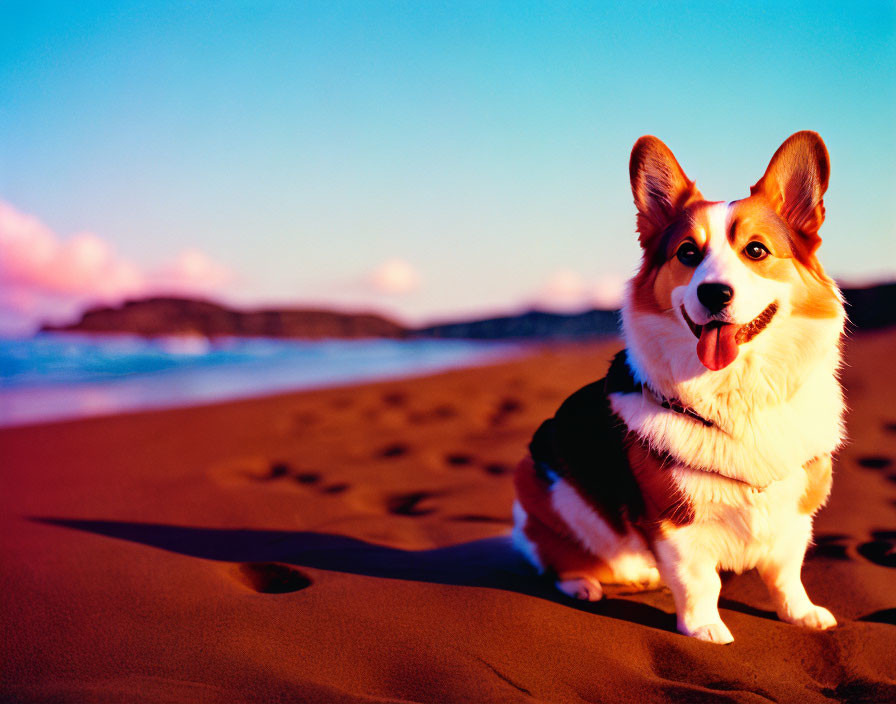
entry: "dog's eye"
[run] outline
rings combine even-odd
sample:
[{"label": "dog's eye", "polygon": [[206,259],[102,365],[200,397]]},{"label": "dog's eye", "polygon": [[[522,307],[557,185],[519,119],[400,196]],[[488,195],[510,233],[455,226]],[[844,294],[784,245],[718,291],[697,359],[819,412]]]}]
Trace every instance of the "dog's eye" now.
[{"label": "dog's eye", "polygon": [[676,252],[676,256],[681,263],[689,267],[696,267],[702,259],[702,254],[695,244],[692,242],[688,241],[681,244]]},{"label": "dog's eye", "polygon": [[743,252],[749,259],[756,261],[764,259],[770,254],[769,250],[761,243],[757,241],[753,241],[746,245]]}]

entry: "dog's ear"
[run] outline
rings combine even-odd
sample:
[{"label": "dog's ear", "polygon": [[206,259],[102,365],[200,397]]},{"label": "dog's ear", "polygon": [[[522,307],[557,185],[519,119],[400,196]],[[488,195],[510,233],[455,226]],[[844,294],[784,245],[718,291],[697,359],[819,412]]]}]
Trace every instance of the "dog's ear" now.
[{"label": "dog's ear", "polygon": [[811,256],[822,242],[817,233],[823,222],[825,213],[823,198],[828,186],[830,167],[828,152],[820,136],[814,131],[802,131],[794,134],[781,145],[772,158],[762,178],[751,189],[751,195],[762,194],[768,199],[777,212],[804,240]]},{"label": "dog's ear", "polygon": [[630,160],[630,180],[635,203],[638,210],[637,223],[641,245],[645,247],[652,237],[662,232],[691,201],[703,199],[693,181],[689,180],[669,148],[658,138],[651,136],[643,136],[635,143]]}]

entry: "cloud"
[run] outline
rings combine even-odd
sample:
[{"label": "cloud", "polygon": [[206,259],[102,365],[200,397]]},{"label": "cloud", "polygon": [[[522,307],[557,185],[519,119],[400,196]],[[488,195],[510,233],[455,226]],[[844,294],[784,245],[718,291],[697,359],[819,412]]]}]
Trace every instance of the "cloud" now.
[{"label": "cloud", "polygon": [[229,269],[197,249],[186,249],[158,269],[145,269],[117,253],[108,241],[91,232],[80,232],[63,239],[35,216],[21,212],[8,203],[0,201],[0,311],[7,318],[39,320],[44,316],[66,314],[88,303],[114,303],[130,297],[162,293],[210,293],[226,285],[233,277]]},{"label": "cloud", "polygon": [[200,250],[195,248],[191,248],[182,251],[168,264],[160,269],[156,274],[149,277],[151,287],[165,290],[208,291],[220,289],[233,281],[234,277],[233,272],[227,267],[216,261]]},{"label": "cloud", "polygon": [[589,279],[578,272],[570,269],[561,269],[550,274],[535,294],[534,304],[551,310],[576,311],[594,307],[612,309],[621,305],[626,279],[623,275],[608,274],[595,279]]},{"label": "cloud", "polygon": [[96,235],[86,232],[78,233],[64,242],[35,217],[21,213],[8,204],[0,201],[0,286],[46,295],[74,295],[95,296],[100,298],[139,291],[142,283],[140,273],[134,265],[127,261],[116,257],[110,246]]},{"label": "cloud", "polygon": [[368,277],[368,284],[376,292],[396,295],[407,294],[419,288],[421,281],[421,277],[418,271],[409,263],[405,260],[397,258],[392,258],[379,265]]},{"label": "cloud", "polygon": [[622,274],[605,274],[592,283],[590,293],[591,302],[596,308],[613,309],[621,307],[626,286],[629,277]]}]

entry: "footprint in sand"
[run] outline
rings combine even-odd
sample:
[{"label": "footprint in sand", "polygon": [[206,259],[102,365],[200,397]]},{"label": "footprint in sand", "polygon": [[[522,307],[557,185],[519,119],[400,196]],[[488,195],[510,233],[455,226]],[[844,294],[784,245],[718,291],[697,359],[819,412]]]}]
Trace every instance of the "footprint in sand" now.
[{"label": "footprint in sand", "polygon": [[893,464],[893,460],[889,457],[878,455],[867,455],[857,459],[857,463],[862,467],[868,469],[880,470],[889,468]]},{"label": "footprint in sand", "polygon": [[331,495],[342,494],[351,488],[350,484],[343,482],[324,483],[324,477],[318,472],[297,470],[288,462],[280,460],[268,461],[257,457],[231,461],[212,471],[212,475],[223,485],[239,485],[247,482],[270,485],[279,488],[286,488],[297,485],[310,488],[317,487],[320,493]]},{"label": "footprint in sand", "polygon": [[896,625],[896,608],[889,608],[880,610],[859,618],[858,621],[885,623],[887,624]]},{"label": "footprint in sand", "polygon": [[445,463],[454,467],[459,467],[468,466],[472,464],[474,460],[473,456],[466,453],[458,452],[455,452],[445,455]]},{"label": "footprint in sand", "polygon": [[208,473],[215,482],[223,486],[244,486],[248,483],[271,483],[275,484],[289,476],[291,469],[288,463],[279,460],[271,461],[261,456],[244,456],[242,457],[234,457],[213,466],[209,467]]},{"label": "footprint in sand", "polygon": [[872,540],[864,543],[857,548],[858,553],[871,562],[884,567],[896,568],[896,531],[892,530],[878,530],[871,533]]},{"label": "footprint in sand", "polygon": [[440,404],[432,409],[431,414],[434,418],[441,419],[446,419],[456,417],[459,413],[458,409],[452,405],[448,404]]},{"label": "footprint in sand", "polygon": [[[871,533],[872,540],[863,543],[857,546],[856,551],[862,557],[875,564],[886,567],[896,567],[896,530],[878,530]],[[850,539],[848,535],[842,534],[821,534],[815,536],[814,543],[811,547],[808,554],[810,558],[818,557],[839,560],[851,560],[848,550]]]},{"label": "footprint in sand", "polygon": [[268,463],[266,469],[259,471],[246,471],[245,477],[250,480],[261,483],[276,482],[288,478],[293,474],[293,470],[291,466],[288,462],[276,460]]},{"label": "footprint in sand", "polygon": [[428,410],[422,411],[415,411],[408,413],[407,418],[408,423],[415,425],[419,425],[434,421],[444,421],[459,416],[459,411],[455,407],[449,404],[440,404]]},{"label": "footprint in sand", "polygon": [[846,541],[848,541],[849,536],[844,534],[823,534],[814,536],[814,544],[810,549],[810,556],[815,557],[821,557],[838,560],[849,560]]},{"label": "footprint in sand", "polygon": [[[304,486],[313,486],[321,483],[323,476],[316,472],[299,472],[292,475],[293,480],[297,483]],[[350,485],[344,482],[340,482],[321,486],[320,493],[333,495],[343,493],[349,489]]]},{"label": "footprint in sand", "polygon": [[350,488],[350,484],[342,482],[344,483],[336,483],[322,487],[321,490],[322,493],[334,495],[335,494],[340,494],[346,491]]},{"label": "footprint in sand", "polygon": [[313,485],[319,483],[321,480],[321,474],[314,472],[301,472],[293,475],[293,479],[298,483],[304,485]]},{"label": "footprint in sand", "polygon": [[381,396],[381,400],[384,405],[395,407],[401,407],[407,404],[408,396],[406,392],[399,390],[387,391]]},{"label": "footprint in sand", "polygon": [[[444,460],[445,464],[452,467],[468,467],[480,463],[474,455],[462,452],[453,452],[445,455]],[[493,476],[501,476],[510,473],[510,467],[506,464],[499,462],[487,462],[481,464],[482,470],[487,474]]]},{"label": "footprint in sand", "polygon": [[282,462],[273,462],[270,466],[267,474],[259,479],[263,481],[268,481],[282,478],[287,476],[291,472],[291,468],[288,463]]},{"label": "footprint in sand", "polygon": [[316,413],[308,411],[296,411],[292,417],[292,432],[299,434],[303,433],[307,430],[311,429],[319,423],[321,419]]},{"label": "footprint in sand", "polygon": [[387,498],[386,506],[388,511],[393,515],[406,516],[413,516],[417,517],[431,514],[436,510],[431,507],[420,507],[421,503],[436,496],[434,492],[420,491],[412,492],[393,495]]},{"label": "footprint in sand", "polygon": [[496,463],[486,463],[483,468],[486,473],[495,476],[499,476],[504,475],[510,472],[509,466],[505,464],[496,462]]},{"label": "footprint in sand", "polygon": [[506,422],[509,417],[522,411],[524,407],[521,401],[512,397],[506,397],[499,402],[496,409],[490,419],[490,424],[494,426],[501,425]]},{"label": "footprint in sand", "polygon": [[235,576],[238,581],[256,592],[266,594],[282,594],[295,592],[311,586],[312,580],[300,571],[291,566],[279,563],[243,563],[236,566]]},{"label": "footprint in sand", "polygon": [[511,524],[513,520],[509,517],[499,517],[477,514],[464,514],[450,517],[450,520],[462,522],[485,523]]},{"label": "footprint in sand", "polygon": [[388,459],[401,457],[407,455],[411,449],[407,444],[401,443],[393,443],[382,448],[375,453],[376,458],[381,458]]}]

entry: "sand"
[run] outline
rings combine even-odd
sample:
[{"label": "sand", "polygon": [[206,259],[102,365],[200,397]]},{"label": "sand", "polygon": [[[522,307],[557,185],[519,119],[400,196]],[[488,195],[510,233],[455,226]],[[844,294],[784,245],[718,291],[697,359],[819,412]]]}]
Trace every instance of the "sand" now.
[{"label": "sand", "polygon": [[720,609],[736,640],[730,647],[705,644],[674,633],[673,603],[667,589],[636,595],[614,593],[598,604],[583,604],[561,596],[533,575],[508,547],[512,493],[510,473],[535,427],[575,388],[602,375],[618,341],[536,349],[523,359],[420,378],[200,407],[0,430],[0,638],[0,695],[4,701],[59,702],[807,702],[896,700],[896,477],[895,330],[858,335],[847,344],[850,445],[836,462],[833,496],[817,520],[818,544],[802,572],[810,596],[833,611],[842,624],[832,632],[812,632],[779,622],[755,572],[725,578]]}]

